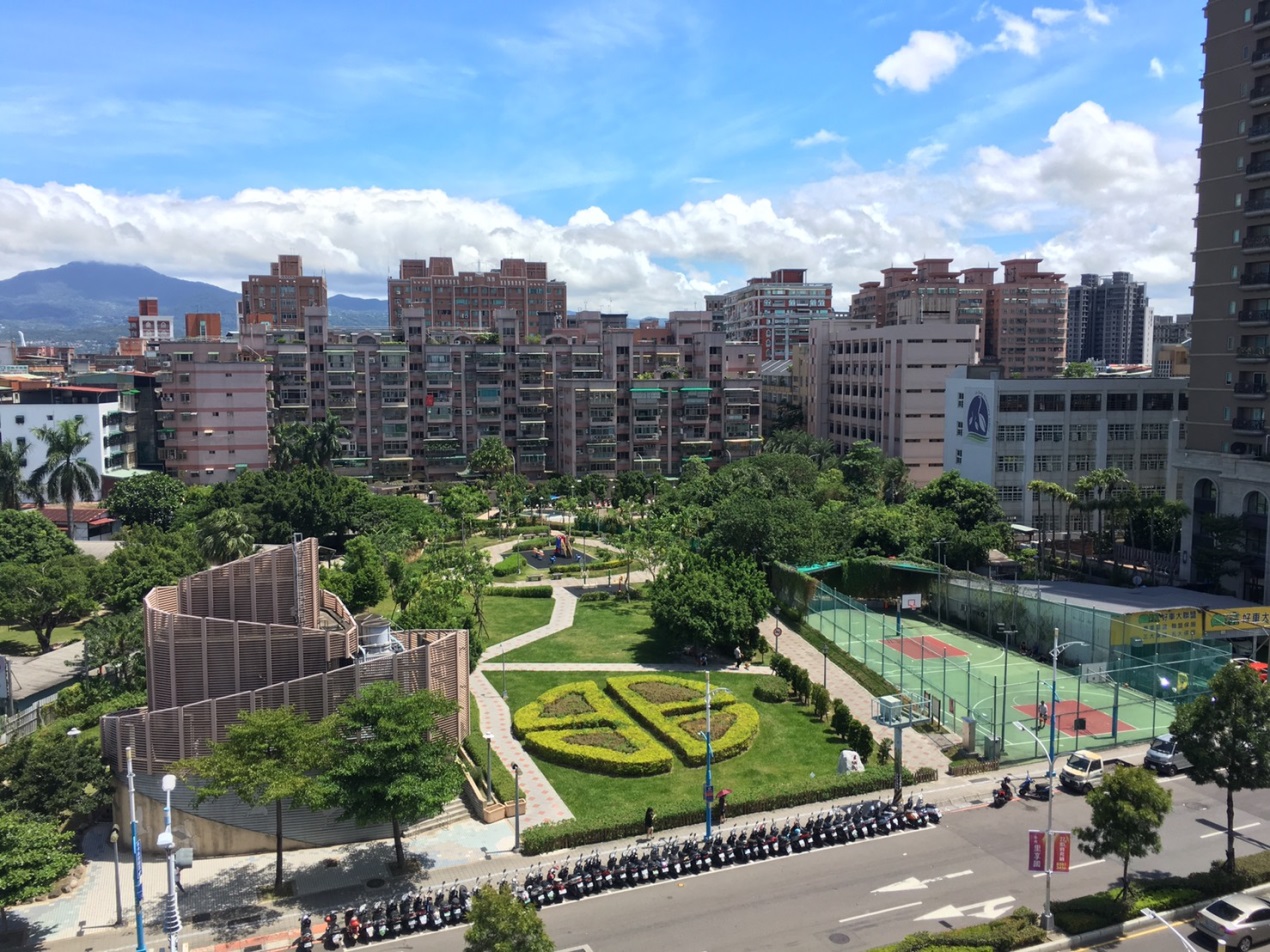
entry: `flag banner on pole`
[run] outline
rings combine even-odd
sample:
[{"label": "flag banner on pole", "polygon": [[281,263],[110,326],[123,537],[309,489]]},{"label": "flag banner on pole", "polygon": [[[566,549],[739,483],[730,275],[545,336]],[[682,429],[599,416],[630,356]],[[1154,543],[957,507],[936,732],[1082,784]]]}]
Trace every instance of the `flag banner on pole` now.
[{"label": "flag banner on pole", "polygon": [[1071,832],[1056,832],[1054,846],[1054,860],[1053,871],[1066,872],[1070,871],[1071,845]]},{"label": "flag banner on pole", "polygon": [[1030,830],[1028,834],[1029,843],[1028,848],[1028,870],[1032,872],[1044,872],[1046,868],[1046,831]]}]

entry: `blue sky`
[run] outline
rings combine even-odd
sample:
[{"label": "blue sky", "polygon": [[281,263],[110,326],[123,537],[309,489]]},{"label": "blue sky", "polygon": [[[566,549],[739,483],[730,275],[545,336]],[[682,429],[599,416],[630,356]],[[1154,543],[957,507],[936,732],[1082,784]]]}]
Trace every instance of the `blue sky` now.
[{"label": "blue sky", "polygon": [[879,268],[927,255],[952,256],[968,267],[1019,254],[1041,255],[1062,270],[1133,270],[1151,283],[1158,310],[1187,310],[1203,22],[1201,0],[1046,0],[1042,5],[914,0],[822,0],[775,5],[747,2],[433,3],[71,3],[10,8],[0,40],[0,276],[80,258],[133,262],[230,286],[280,253],[296,251],[338,291],[383,296],[383,278],[399,258],[448,253],[470,268],[508,255],[546,260],[571,286],[571,304],[657,314],[701,304],[701,295],[780,266],[802,266],[836,283],[839,303]]}]

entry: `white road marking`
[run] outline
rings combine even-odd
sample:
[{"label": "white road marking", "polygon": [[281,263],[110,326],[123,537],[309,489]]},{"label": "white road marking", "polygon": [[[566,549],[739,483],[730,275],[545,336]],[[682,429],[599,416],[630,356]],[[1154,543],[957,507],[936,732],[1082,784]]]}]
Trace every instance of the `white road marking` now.
[{"label": "white road marking", "polygon": [[948,905],[929,913],[916,917],[913,921],[936,920],[963,917],[968,916],[987,919],[994,919],[1008,912],[1015,900],[1013,896],[1006,896],[960,906]]},{"label": "white road marking", "polygon": [[915,902],[866,913],[846,918],[840,920],[840,925],[861,919],[885,914],[922,905],[921,901],[915,901]]},{"label": "white road marking", "polygon": [[930,884],[974,874],[972,869],[957,872],[922,880],[912,877],[872,890],[872,893],[896,892],[927,888]]},{"label": "white road marking", "polygon": [[[1094,865],[1100,864],[1105,862],[1105,859],[1097,859],[1078,864],[1072,865],[1069,867],[1069,871],[1083,868]],[[1040,878],[1045,876],[1046,872],[1042,872],[1038,873],[1034,873],[1032,878]]]},{"label": "white road marking", "polygon": [[[1232,828],[1237,832],[1259,826],[1261,822],[1257,821]],[[1223,829],[1218,831],[1203,834],[1199,837],[1203,839],[1226,835],[1227,831]]]}]

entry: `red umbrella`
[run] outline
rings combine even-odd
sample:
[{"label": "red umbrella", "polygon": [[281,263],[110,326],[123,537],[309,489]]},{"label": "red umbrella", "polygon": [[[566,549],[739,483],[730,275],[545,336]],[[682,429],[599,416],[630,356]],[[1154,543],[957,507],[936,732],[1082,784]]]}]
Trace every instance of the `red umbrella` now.
[{"label": "red umbrella", "polygon": [[724,789],[718,792],[717,796],[721,797],[725,797],[731,795],[733,791],[730,789]]}]

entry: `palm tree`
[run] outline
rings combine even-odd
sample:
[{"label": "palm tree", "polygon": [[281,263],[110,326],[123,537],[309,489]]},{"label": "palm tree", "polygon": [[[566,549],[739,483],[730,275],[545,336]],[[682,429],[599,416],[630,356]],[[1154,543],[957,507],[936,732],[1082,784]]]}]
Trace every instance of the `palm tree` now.
[{"label": "palm tree", "polygon": [[204,556],[213,564],[222,564],[251,554],[255,547],[254,540],[250,528],[241,514],[234,509],[217,509],[199,522],[200,537],[199,544]]},{"label": "palm tree", "polygon": [[[1056,484],[1042,480],[1034,479],[1027,484],[1027,491],[1038,497],[1051,494],[1051,487],[1058,488]],[[1045,566],[1045,537],[1044,526],[1040,534],[1039,555],[1039,570],[1043,574]],[[1053,498],[1051,495],[1051,517],[1049,525],[1052,540],[1054,522],[1053,515]],[[1051,577],[1053,577],[1052,564],[1053,560],[1051,552]]]},{"label": "palm tree", "polygon": [[329,468],[332,461],[344,453],[343,441],[351,434],[337,416],[328,411],[325,418],[309,426],[308,443],[308,461],[314,465]]},{"label": "palm tree", "polygon": [[100,489],[100,476],[95,468],[79,455],[93,442],[93,435],[82,430],[82,418],[61,420],[53,425],[35,428],[32,433],[46,445],[46,460],[30,474],[30,482],[42,496],[53,502],[63,502],[66,508],[68,537],[74,539],[73,524],[74,505],[77,499],[87,499]]},{"label": "palm tree", "polygon": [[28,444],[24,443],[16,446],[12,441],[6,440],[0,443],[0,509],[20,509],[22,495],[30,495],[30,488],[24,472],[27,462]]},{"label": "palm tree", "polygon": [[1090,512],[1098,512],[1098,528],[1096,536],[1098,541],[1100,557],[1104,549],[1104,541],[1105,515],[1110,507],[1110,497],[1117,486],[1130,483],[1127,476],[1119,467],[1111,467],[1092,471],[1076,481],[1075,488],[1078,492],[1089,497],[1082,501],[1082,508]]},{"label": "palm tree", "polygon": [[280,468],[287,468],[302,462],[305,452],[305,445],[308,439],[308,426],[297,422],[284,422],[275,427],[272,432],[272,444],[273,466]]}]

